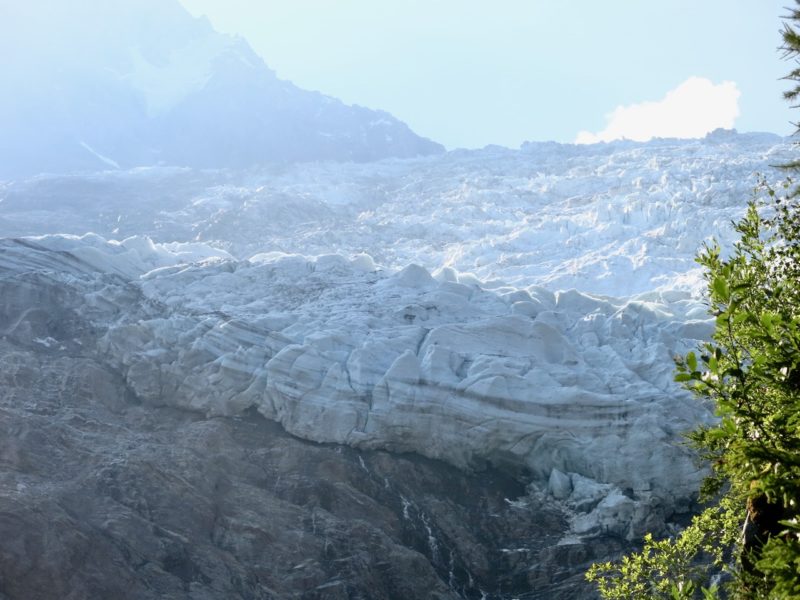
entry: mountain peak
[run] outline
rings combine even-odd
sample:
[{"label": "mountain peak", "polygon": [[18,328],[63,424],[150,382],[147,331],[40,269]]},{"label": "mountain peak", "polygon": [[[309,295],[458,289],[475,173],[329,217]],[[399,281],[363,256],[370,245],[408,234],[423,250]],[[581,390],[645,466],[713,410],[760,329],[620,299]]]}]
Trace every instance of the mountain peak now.
[{"label": "mountain peak", "polygon": [[0,34],[18,59],[0,67],[0,82],[15,93],[0,99],[0,126],[5,134],[0,142],[0,178],[47,172],[106,169],[113,163],[123,168],[156,164],[210,168],[247,167],[262,163],[325,160],[363,161],[443,152],[443,147],[413,133],[406,125],[385,112],[347,105],[332,97],[302,89],[278,78],[243,38],[217,33],[205,17],[194,18],[175,0],[90,0],[75,7],[51,0],[38,0],[5,8]]}]

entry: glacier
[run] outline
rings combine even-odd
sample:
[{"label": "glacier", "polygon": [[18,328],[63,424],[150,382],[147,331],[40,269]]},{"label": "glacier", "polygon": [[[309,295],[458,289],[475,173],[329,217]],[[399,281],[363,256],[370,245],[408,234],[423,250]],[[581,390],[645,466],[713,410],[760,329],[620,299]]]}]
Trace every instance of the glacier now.
[{"label": "glacier", "polygon": [[[471,471],[497,466],[543,491],[573,512],[572,530],[576,536],[609,533],[630,539],[658,530],[691,505],[704,471],[682,442],[681,433],[712,416],[672,380],[672,357],[694,347],[714,331],[704,303],[702,274],[692,260],[699,246],[714,234],[724,246],[732,240],[731,220],[742,214],[760,174],[775,182],[781,175],[771,167],[791,156],[791,144],[775,135],[716,132],[702,140],[610,143],[588,146],[530,143],[517,150],[495,148],[368,164],[319,163],[238,171],[151,168],[3,181],[0,185],[0,265],[2,336],[42,352],[77,351],[94,354],[121,376],[140,403],[188,409],[209,416],[234,417],[254,408],[295,436],[312,441],[423,455]],[[81,315],[92,327],[70,329],[71,315]]]}]

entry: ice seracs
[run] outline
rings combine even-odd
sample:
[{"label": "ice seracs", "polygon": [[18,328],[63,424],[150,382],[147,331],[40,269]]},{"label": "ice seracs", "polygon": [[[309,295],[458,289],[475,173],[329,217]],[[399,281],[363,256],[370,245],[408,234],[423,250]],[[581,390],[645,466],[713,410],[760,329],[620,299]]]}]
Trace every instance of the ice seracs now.
[{"label": "ice seracs", "polygon": [[41,177],[1,184],[0,236],[95,232],[111,240],[143,234],[158,242],[200,241],[222,248],[240,260],[276,252],[314,257],[334,253],[350,256],[364,252],[394,271],[416,263],[437,277],[453,277],[450,267],[465,284],[471,273],[483,286],[524,288],[536,284],[552,291],[571,289],[617,297],[673,289],[701,292],[703,285],[693,254],[713,234],[724,243],[732,239],[731,221],[743,211],[761,172],[774,182],[783,176],[769,166],[789,160],[792,147],[776,136],[732,134],[723,140],[662,140],[646,144],[618,142],[585,147],[566,144],[529,144],[523,150],[496,149],[455,152],[423,159],[389,160],[366,165],[324,163],[268,168],[245,172],[155,168],[75,177]]}]

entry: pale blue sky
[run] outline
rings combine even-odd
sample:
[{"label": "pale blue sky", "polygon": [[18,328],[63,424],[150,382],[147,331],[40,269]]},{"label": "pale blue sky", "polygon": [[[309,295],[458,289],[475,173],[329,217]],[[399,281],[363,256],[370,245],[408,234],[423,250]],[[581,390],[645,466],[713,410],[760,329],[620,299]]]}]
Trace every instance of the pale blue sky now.
[{"label": "pale blue sky", "polygon": [[319,90],[348,102],[386,110],[408,123],[416,132],[453,147],[479,147],[491,143],[515,147],[525,140],[574,141],[579,132],[599,133],[607,127],[607,116],[618,107],[660,99],[691,77],[707,78],[711,83],[735,82],[740,116],[728,118],[739,131],[771,131],[786,135],[792,131],[791,120],[800,120],[780,98],[786,83],[777,80],[791,68],[778,54],[780,19],[789,0],[340,0],[181,0],[194,15],[206,14],[218,30],[244,36],[279,76],[307,89]]}]

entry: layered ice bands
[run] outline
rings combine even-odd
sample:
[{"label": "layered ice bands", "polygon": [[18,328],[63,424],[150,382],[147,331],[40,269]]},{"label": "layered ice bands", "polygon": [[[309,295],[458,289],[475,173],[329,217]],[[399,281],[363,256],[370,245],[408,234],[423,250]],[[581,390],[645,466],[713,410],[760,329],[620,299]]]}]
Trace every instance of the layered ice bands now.
[{"label": "layered ice bands", "polygon": [[[626,300],[592,296],[574,291],[552,293],[540,287],[485,289],[445,268],[434,276],[415,264],[395,273],[379,270],[367,256],[267,256],[244,262],[218,256],[211,248],[201,262],[183,263],[187,249],[174,245],[169,249],[141,238],[110,244],[94,236],[79,238],[49,237],[5,243],[2,254],[4,272],[34,271],[56,279],[73,292],[77,311],[93,311],[94,345],[123,376],[139,401],[231,416],[254,407],[293,434],[309,440],[417,453],[473,470],[489,463],[551,482],[554,494],[561,493],[557,477],[571,472],[570,490],[591,481],[598,511],[613,503],[615,532],[633,536],[655,512],[664,518],[696,491],[701,475],[678,434],[709,416],[672,382],[671,357],[707,337],[712,329],[700,303],[685,292],[653,293]],[[39,332],[39,338],[64,343],[49,332]],[[196,244],[191,257],[203,256]]]}]

